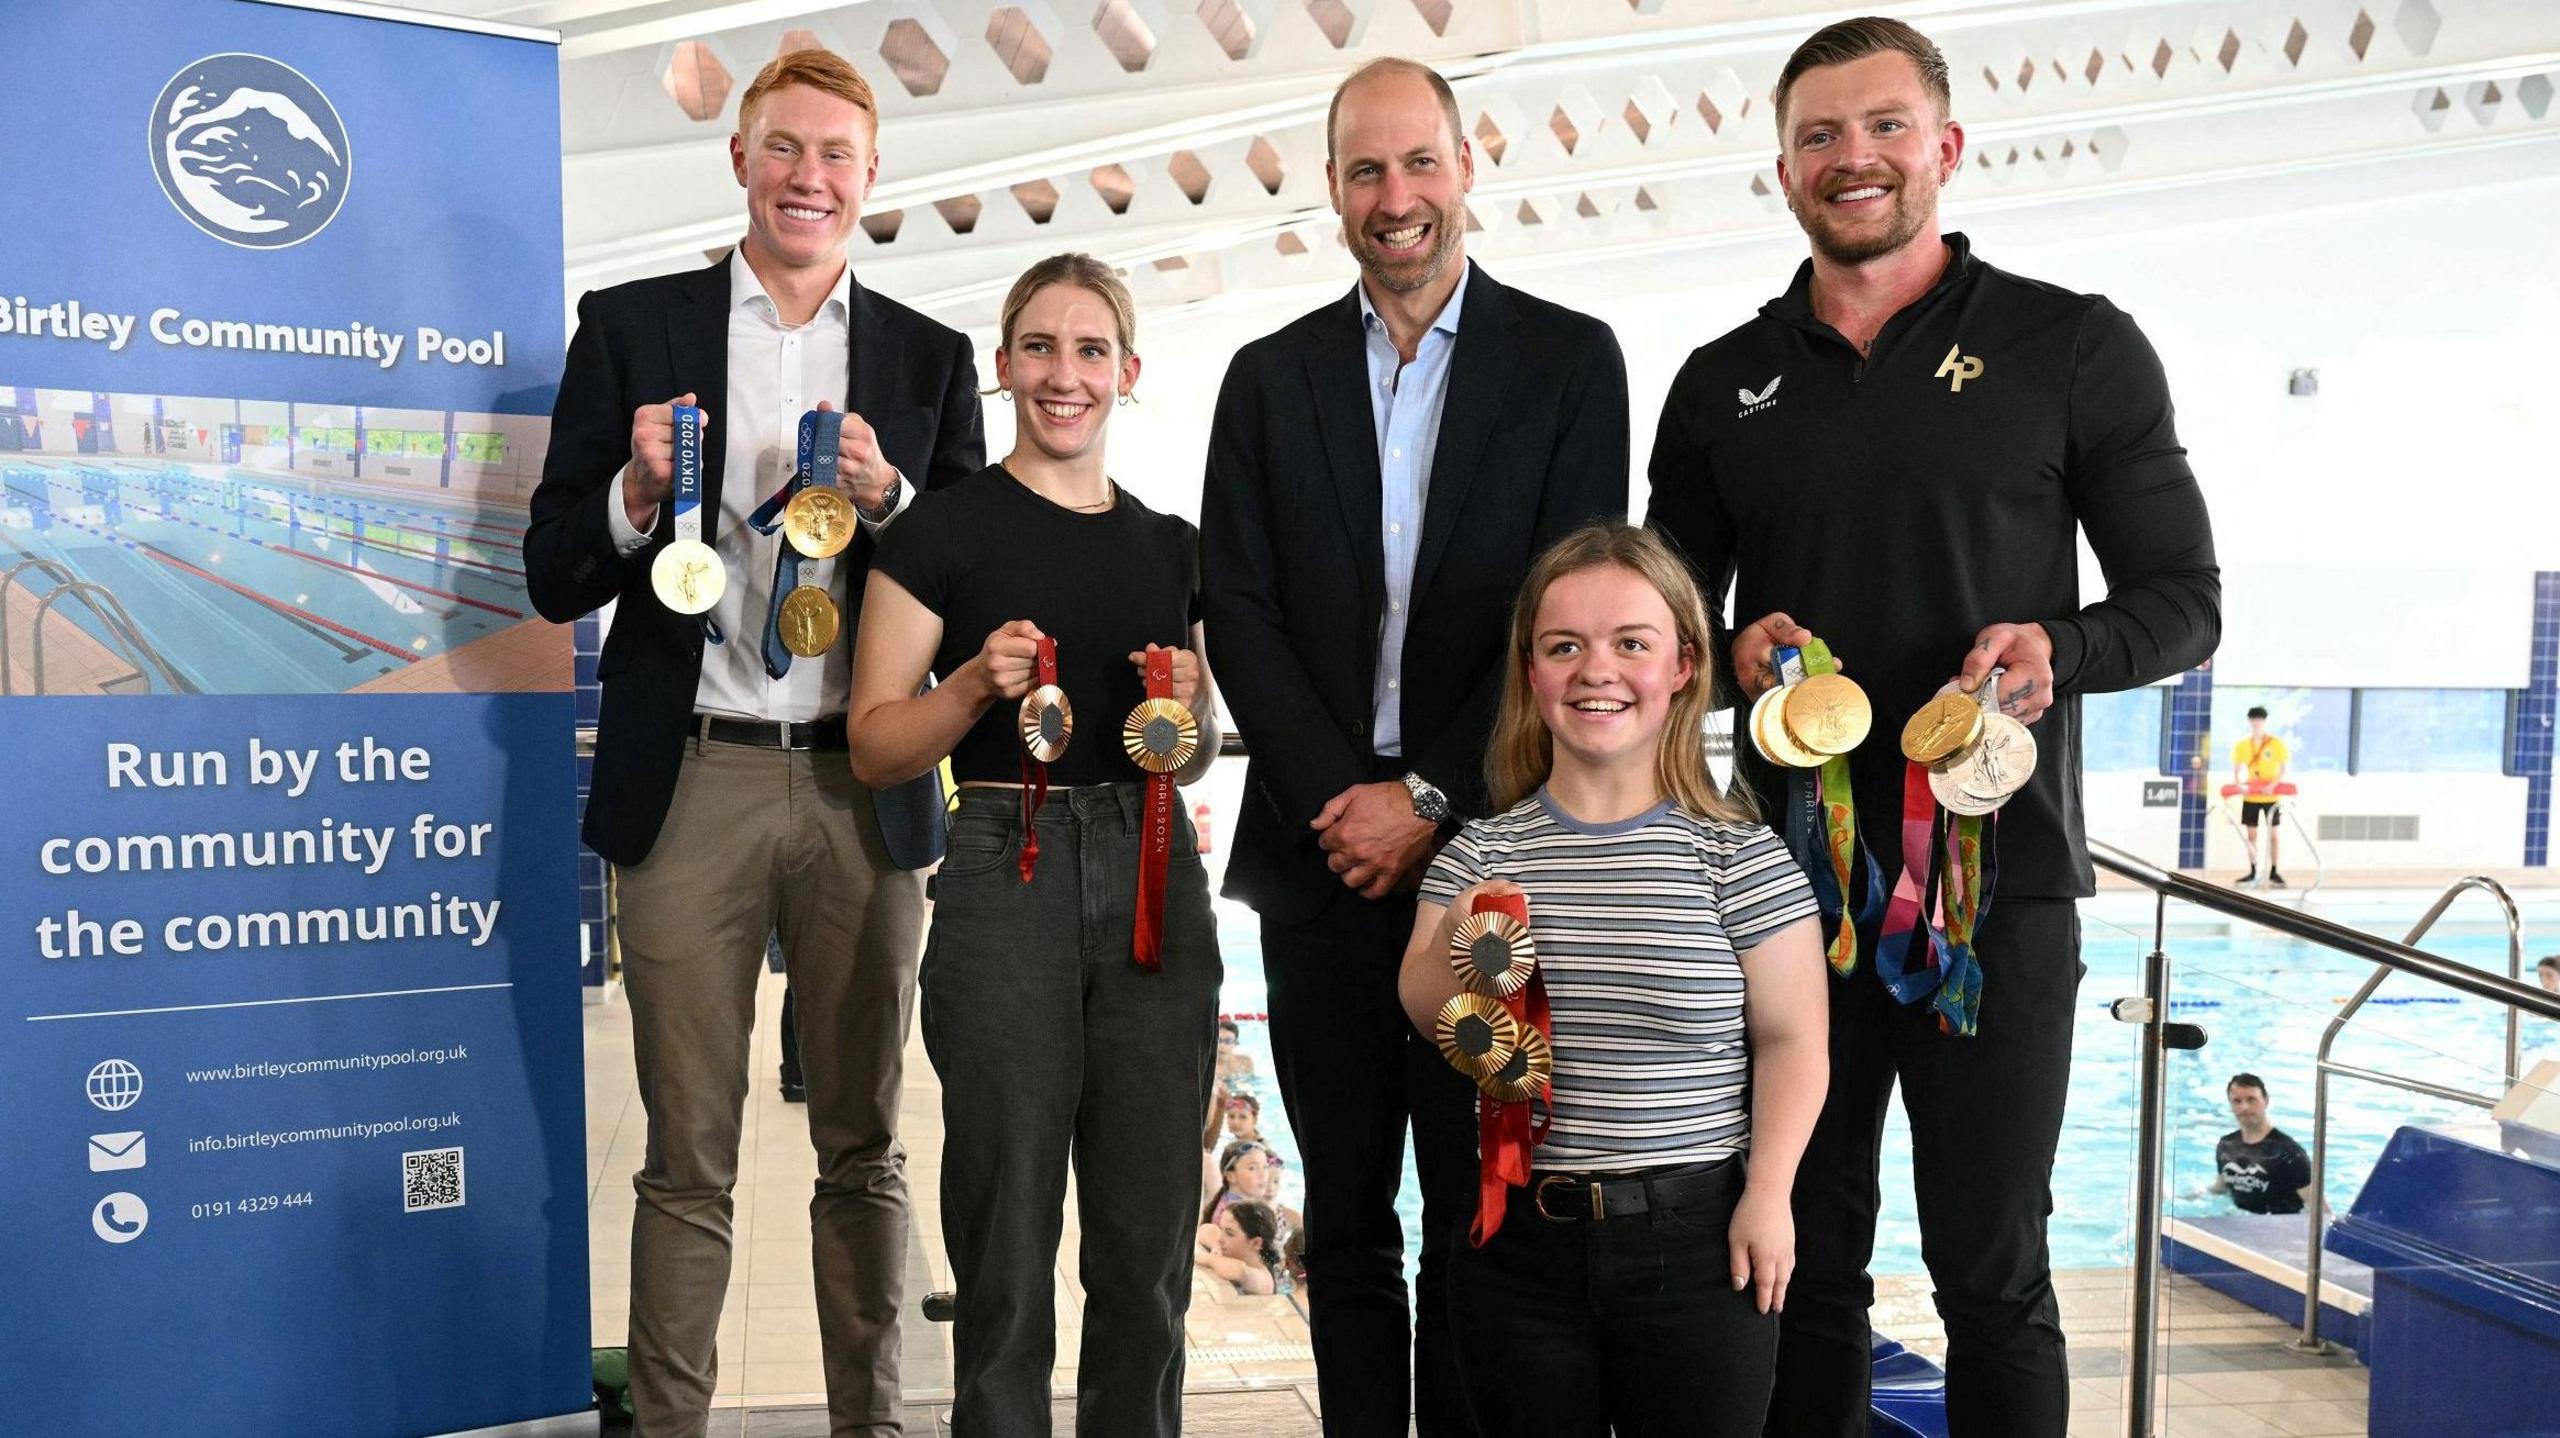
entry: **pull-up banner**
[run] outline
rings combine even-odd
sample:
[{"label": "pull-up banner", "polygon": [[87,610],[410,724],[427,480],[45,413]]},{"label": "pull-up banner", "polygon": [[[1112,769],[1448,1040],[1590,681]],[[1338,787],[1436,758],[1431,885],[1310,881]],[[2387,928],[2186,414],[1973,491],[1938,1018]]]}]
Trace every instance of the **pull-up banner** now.
[{"label": "pull-up banner", "polygon": [[557,53],[542,37],[239,0],[21,6],[8,23],[9,220],[0,227],[0,1029],[0,1156],[11,1198],[0,1234],[0,1434],[409,1435],[590,1430],[583,1118],[568,635],[534,616],[518,555],[562,354]]}]

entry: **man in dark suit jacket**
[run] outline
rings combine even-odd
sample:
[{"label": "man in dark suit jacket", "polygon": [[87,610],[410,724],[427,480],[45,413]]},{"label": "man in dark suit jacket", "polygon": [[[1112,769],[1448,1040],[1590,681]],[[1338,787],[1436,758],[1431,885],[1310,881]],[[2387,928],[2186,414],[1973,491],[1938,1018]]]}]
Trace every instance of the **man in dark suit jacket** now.
[{"label": "man in dark suit jacket", "polygon": [[[967,339],[854,283],[844,247],[876,169],[876,115],[867,84],[839,56],[805,49],[774,60],[743,97],[732,162],[748,196],[748,233],[733,255],[701,271],[632,283],[583,298],[525,544],[530,591],[544,616],[564,622],[618,600],[598,670],[603,696],[584,838],[618,868],[619,934],[648,1139],[632,1236],[629,1372],[639,1434],[701,1435],[715,1384],[715,1332],[731,1267],[731,1212],[757,986],[768,934],[778,927],[790,959],[818,1181],[811,1213],[820,1323],[834,1435],[899,1432],[898,1326],[907,1240],[903,1153],[893,1132],[923,914],[920,868],[940,855],[941,804],[933,778],[875,794],[854,781],[846,752],[850,654],[875,534],[915,490],[962,478],[983,466],[981,411]],[[852,546],[834,559],[801,563],[792,586],[817,588],[845,616],[832,648],[801,657],[766,644],[769,615],[785,582],[781,534],[759,535],[746,519],[792,476],[802,413],[842,407],[839,485],[863,519]],[[676,534],[670,467],[673,403],[697,404],[706,415],[699,536],[719,553],[727,592],[707,615],[673,613],[652,591],[652,562]]]},{"label": "man in dark suit jacket", "polygon": [[1337,91],[1328,124],[1333,199],[1363,277],[1353,293],[1240,350],[1225,379],[1212,434],[1202,521],[1206,638],[1251,759],[1225,890],[1259,910],[1278,1081],[1302,1150],[1315,1351],[1327,1435],[1406,1434],[1409,1326],[1397,1195],[1406,1122],[1412,1122],[1425,1208],[1410,1403],[1424,1435],[1473,1433],[1447,1344],[1446,1245],[1473,1212],[1476,1172],[1471,1087],[1411,1030],[1397,1000],[1397,971],[1414,919],[1413,889],[1447,831],[1487,806],[1483,758],[1501,688],[1509,611],[1535,554],[1585,521],[1624,516],[1630,463],[1624,359],[1605,324],[1501,285],[1462,253],[1472,159],[1447,82],[1423,65],[1391,59],[1362,68]]}]

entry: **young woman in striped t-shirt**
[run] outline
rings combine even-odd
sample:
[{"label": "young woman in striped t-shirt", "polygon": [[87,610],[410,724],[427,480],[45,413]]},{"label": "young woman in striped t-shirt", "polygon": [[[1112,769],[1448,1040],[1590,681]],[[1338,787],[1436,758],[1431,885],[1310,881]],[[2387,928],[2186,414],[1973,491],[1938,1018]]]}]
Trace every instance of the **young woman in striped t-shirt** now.
[{"label": "young woman in striped t-shirt", "polygon": [[1614,524],[1578,531],[1539,559],[1516,606],[1505,690],[1487,764],[1497,814],[1465,825],[1429,869],[1401,979],[1405,1009],[1426,1035],[1458,985],[1448,958],[1454,928],[1482,895],[1522,893],[1553,1018],[1552,1122],[1491,1241],[1457,1247],[1449,1283],[1462,1377],[1485,1435],[1758,1435],[1770,1397],[1781,1307],[1795,1252],[1789,1189],[1828,1084],[1824,967],[1812,891],[1785,849],[1709,776],[1701,731],[1712,675],[1706,606],[1684,563],[1648,530]]}]

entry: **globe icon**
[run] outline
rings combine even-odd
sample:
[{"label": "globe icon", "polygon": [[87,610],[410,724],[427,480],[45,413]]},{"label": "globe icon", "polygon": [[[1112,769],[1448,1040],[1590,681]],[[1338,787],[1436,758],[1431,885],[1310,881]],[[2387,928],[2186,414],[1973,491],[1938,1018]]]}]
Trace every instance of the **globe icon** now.
[{"label": "globe icon", "polygon": [[87,1075],[86,1090],[89,1101],[101,1110],[118,1111],[132,1107],[140,1099],[143,1089],[143,1077],[136,1065],[121,1059],[109,1059],[96,1064]]},{"label": "globe icon", "polygon": [[312,238],[331,222],[346,197],[352,158],[347,132],[331,102],[311,81],[289,66],[264,56],[232,52],[204,57],[180,69],[164,86],[150,115],[150,145],[155,172],[168,198],[192,224],[217,239],[246,248],[282,249]]}]

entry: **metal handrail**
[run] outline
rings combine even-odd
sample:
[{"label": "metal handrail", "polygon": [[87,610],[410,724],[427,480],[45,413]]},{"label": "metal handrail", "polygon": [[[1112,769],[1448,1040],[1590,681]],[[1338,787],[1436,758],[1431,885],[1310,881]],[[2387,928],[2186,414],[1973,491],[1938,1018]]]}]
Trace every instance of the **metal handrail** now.
[{"label": "metal handrail", "polygon": [[[2162,868],[2110,844],[2091,839],[2087,846],[2094,864],[2157,894],[2154,949],[2146,964],[2143,996],[2117,1013],[2144,1026],[2144,1061],[2141,1065],[2132,1308],[2136,1320],[2129,1333],[2123,1431],[2131,1438],[2155,1438],[2157,1319],[2161,1261],[2158,1234],[2163,1197],[2166,1129],[2166,1036],[2171,966],[2166,943],[2168,900],[2175,899],[2375,963],[2379,974],[2404,971],[2457,991],[2508,1006],[2512,1030],[2517,1010],[2560,1021],[2560,996],[2439,956]],[[2467,883],[2446,894],[2424,921],[2428,925]],[[2356,1069],[2353,1075],[2408,1085],[2414,1082]],[[2316,1306],[2317,1282],[2307,1285],[2307,1301]]]},{"label": "metal handrail", "polygon": [[149,680],[139,661],[147,660],[159,669],[172,694],[193,692],[161,653],[145,639],[114,592],[95,581],[75,580],[59,584],[40,601],[32,621],[32,680],[35,693],[44,694],[44,658],[46,641],[42,621],[47,611],[65,595],[80,599],[133,653],[125,657],[134,663],[133,676]]},{"label": "metal handrail", "polygon": [[[31,568],[55,580],[57,587],[77,578],[65,565],[41,556],[30,556],[0,571],[0,695],[12,693],[14,683],[10,661],[11,651],[10,631],[6,623],[8,590],[20,584],[18,575]],[[26,589],[32,599],[34,592],[30,584]]]},{"label": "metal handrail", "polygon": [[[2315,1052],[2314,1142],[2311,1153],[2312,1202],[2306,1205],[2307,1240],[2304,1309],[2297,1349],[2325,1354],[2331,1348],[2319,1335],[2320,1297],[2324,1257],[2321,1240],[2325,1208],[2329,1079],[2336,1074],[2484,1108],[2494,1108],[2498,1099],[2375,1070],[2335,1063],[2330,1057],[2333,1045],[2350,1021],[2393,970],[2378,962],[2370,976],[2330,1020]],[[2497,880],[2473,874],[2451,884],[2409,931],[2406,942],[2414,945],[2465,891],[2487,892],[2501,906],[2507,927],[2510,978],[2521,986],[2523,953],[2521,916],[2511,894]],[[2507,1010],[2504,1078],[2510,1086],[2517,1080],[2521,1054],[2521,1013],[2511,1005]]]},{"label": "metal handrail", "polygon": [[2405,972],[2492,1002],[2513,1005],[2538,1016],[2560,1020],[2560,996],[2328,920],[2161,868],[2103,841],[2090,840],[2087,847],[2096,866],[2167,896]]}]

